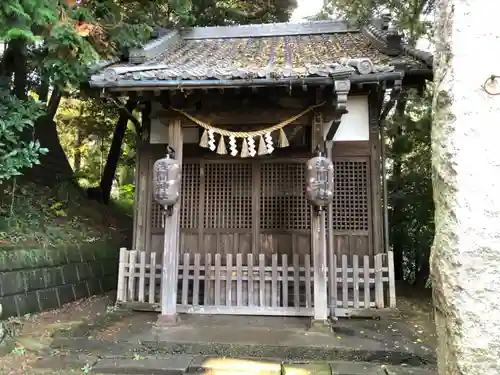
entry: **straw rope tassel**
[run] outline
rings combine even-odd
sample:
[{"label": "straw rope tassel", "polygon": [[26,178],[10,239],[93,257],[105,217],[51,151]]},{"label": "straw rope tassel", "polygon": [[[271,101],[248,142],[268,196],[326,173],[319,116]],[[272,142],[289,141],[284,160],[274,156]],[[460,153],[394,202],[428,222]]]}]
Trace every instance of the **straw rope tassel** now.
[{"label": "straw rope tassel", "polygon": [[208,142],[208,134],[207,130],[204,130],[200,139],[199,146],[202,147],[207,148],[209,147]]},{"label": "straw rope tassel", "polygon": [[258,150],[258,155],[263,155],[268,154],[268,149],[267,149],[265,141],[263,136],[260,136]]},{"label": "straw rope tassel", "polygon": [[217,149],[217,154],[223,155],[227,154],[227,150],[225,144],[224,137],[221,135],[219,143]]},{"label": "straw rope tassel", "polygon": [[249,153],[249,149],[248,144],[246,138],[243,138],[243,140],[241,152],[241,156],[242,158],[246,158],[250,156]]},{"label": "straw rope tassel", "polygon": [[286,135],[282,127],[279,131],[279,136],[278,147],[282,148],[287,147],[289,146],[289,142]]}]

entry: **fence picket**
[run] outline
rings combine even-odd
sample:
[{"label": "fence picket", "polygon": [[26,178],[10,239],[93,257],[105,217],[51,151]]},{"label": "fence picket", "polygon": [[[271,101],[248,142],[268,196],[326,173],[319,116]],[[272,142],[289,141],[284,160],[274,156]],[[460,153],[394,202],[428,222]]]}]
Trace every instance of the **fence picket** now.
[{"label": "fence picket", "polygon": [[333,256],[333,278],[332,276],[333,282],[333,304],[334,308],[337,307],[338,293],[338,269],[337,256],[335,253]]},{"label": "fence picket", "polygon": [[271,279],[272,277],[271,284],[271,306],[273,307],[277,307],[278,305],[278,256],[275,252],[273,255],[272,253],[272,258]]},{"label": "fence picket", "polygon": [[236,289],[236,305],[238,306],[242,306],[243,298],[243,274],[242,270],[243,264],[242,259],[242,255],[243,254],[240,253],[236,254],[236,277],[237,279],[236,284],[237,282]]},{"label": "fence picket", "polygon": [[146,265],[146,252],[141,250],[140,255],[140,259],[139,280],[139,289],[138,293],[139,297],[139,302],[144,303],[145,301],[145,287]]},{"label": "fence picket", "polygon": [[374,258],[375,278],[375,300],[376,308],[383,308],[384,306],[383,288],[382,281],[382,255],[384,254],[376,254]]},{"label": "fence picket", "polygon": [[254,261],[253,254],[247,254],[248,278],[248,306],[254,306],[256,302],[254,300]]},{"label": "fence picket", "polygon": [[305,254],[304,265],[305,270],[305,274],[306,300],[306,308],[310,308],[313,307],[312,302],[311,281],[312,275],[311,269],[310,256],[309,254]]},{"label": "fence picket", "polygon": [[220,306],[221,304],[220,294],[221,292],[221,277],[220,279],[221,273],[221,255],[219,254],[215,254],[215,295],[214,302],[215,306]]},{"label": "fence picket", "polygon": [[131,301],[135,301],[136,296],[135,295],[135,273],[136,267],[137,251],[133,250],[129,252],[129,258],[128,277],[129,275],[128,282],[128,300]]},{"label": "fence picket", "polygon": [[265,255],[263,254],[259,254],[259,302],[258,306],[263,307],[265,306]]},{"label": "fence picket", "polygon": [[156,294],[156,253],[152,252],[151,254],[150,252],[150,260],[149,281],[149,303],[151,304],[155,303],[156,297],[155,292]]},{"label": "fence picket", "polygon": [[194,257],[194,261],[193,282],[193,291],[192,304],[196,306],[197,305],[199,304],[199,295],[200,273],[200,257],[201,257],[200,253],[195,253]]},{"label": "fence picket", "polygon": [[387,254],[388,269],[389,287],[389,308],[395,308],[396,306],[396,290],[395,286],[394,265],[394,255],[392,251],[389,251]]},{"label": "fence picket", "polygon": [[331,306],[335,306],[334,296],[335,280],[336,275],[335,273],[334,260],[334,256],[335,255],[331,254],[328,257],[328,305]]},{"label": "fence picket", "polygon": [[370,260],[368,255],[365,255],[364,258],[363,262],[364,282],[363,281],[364,289],[364,308],[369,308],[371,303],[370,282]]},{"label": "fence picket", "polygon": [[117,302],[126,302],[127,298],[126,297],[126,290],[125,286],[126,276],[126,268],[128,264],[129,252],[124,248],[120,248],[119,269],[118,275],[117,296]]},{"label": "fence picket", "polygon": [[299,259],[299,255],[294,253],[293,258],[293,267],[294,287],[293,286],[294,294],[294,307],[299,309],[300,305],[300,272]]},{"label": "fence picket", "polygon": [[342,297],[343,305],[344,309],[349,307],[348,294],[348,262],[347,255],[343,253],[342,258]]},{"label": "fence picket", "polygon": [[210,289],[211,283],[211,274],[212,260],[212,256],[209,252],[205,255],[204,276],[204,306],[208,306],[211,287]]},{"label": "fence picket", "polygon": [[190,255],[189,253],[184,253],[183,259],[182,286],[182,304],[187,306],[188,302],[188,289],[189,283],[188,285],[189,277]]},{"label": "fence picket", "polygon": [[288,295],[289,291],[288,284],[288,263],[287,254],[283,254],[282,257],[282,306],[284,307],[288,307]]},{"label": "fence picket", "polygon": [[359,297],[359,272],[358,255],[353,255],[353,307],[355,308],[359,308],[360,304]]},{"label": "fence picket", "polygon": [[232,304],[232,281],[233,265],[232,254],[227,254],[226,257],[226,306],[231,306]]}]

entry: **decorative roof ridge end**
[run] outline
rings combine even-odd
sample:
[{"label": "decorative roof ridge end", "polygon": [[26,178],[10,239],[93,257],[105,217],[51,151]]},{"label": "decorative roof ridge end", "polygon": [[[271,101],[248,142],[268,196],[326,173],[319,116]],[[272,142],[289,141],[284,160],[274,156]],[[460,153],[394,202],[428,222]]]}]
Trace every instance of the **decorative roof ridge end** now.
[{"label": "decorative roof ridge end", "polygon": [[421,50],[411,46],[404,42],[402,36],[399,32],[387,29],[385,30],[377,26],[373,22],[362,27],[362,33],[368,37],[379,51],[390,56],[398,56],[403,52],[411,56],[424,63],[429,67],[433,67],[433,54],[429,52]]},{"label": "decorative roof ridge end", "polygon": [[161,54],[171,46],[175,44],[181,40],[181,36],[178,30],[172,30],[165,35],[151,41],[146,44],[141,48],[133,48],[129,50],[129,63],[134,64],[142,64],[151,59]]},{"label": "decorative roof ridge end", "polygon": [[395,57],[401,55],[403,48],[402,35],[396,31],[388,31],[380,29],[371,23],[362,27],[361,32],[369,38],[375,47],[381,52],[389,56]]}]

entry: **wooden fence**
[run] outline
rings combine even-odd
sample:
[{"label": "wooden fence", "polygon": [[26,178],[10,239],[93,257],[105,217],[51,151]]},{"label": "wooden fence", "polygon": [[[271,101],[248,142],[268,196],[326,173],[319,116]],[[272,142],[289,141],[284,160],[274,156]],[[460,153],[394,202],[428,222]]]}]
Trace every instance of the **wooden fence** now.
[{"label": "wooden fence", "polygon": [[[270,255],[260,254],[257,258],[250,254],[205,255],[185,253],[180,261],[179,270],[178,299],[178,311],[187,313],[296,316],[313,316],[313,271],[310,255],[292,256],[274,254]],[[329,301],[332,312],[336,316],[362,315],[363,311],[373,309],[394,308],[396,304],[393,265],[393,253],[379,254],[373,256],[331,257],[328,270],[334,270],[335,277],[328,277]],[[161,260],[156,260],[156,254],[142,251],[131,251],[121,248],[120,256],[117,303],[134,306],[135,308],[160,311]]]}]

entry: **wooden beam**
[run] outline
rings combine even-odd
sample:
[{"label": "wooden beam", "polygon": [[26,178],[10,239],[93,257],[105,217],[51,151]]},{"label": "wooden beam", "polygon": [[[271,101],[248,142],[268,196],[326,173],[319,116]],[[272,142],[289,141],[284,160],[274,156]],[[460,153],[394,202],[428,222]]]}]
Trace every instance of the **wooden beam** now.
[{"label": "wooden beam", "polygon": [[[174,205],[171,216],[165,216],[165,228],[162,271],[161,296],[161,314],[158,319],[158,325],[175,325],[179,323],[179,318],[177,312],[177,292],[178,276],[180,220],[180,200]],[[182,164],[182,146],[183,142],[182,135],[182,129],[180,120],[175,119],[168,122],[168,138],[169,144],[175,151],[175,158]]]}]

